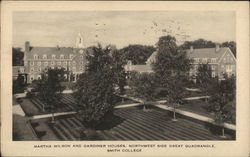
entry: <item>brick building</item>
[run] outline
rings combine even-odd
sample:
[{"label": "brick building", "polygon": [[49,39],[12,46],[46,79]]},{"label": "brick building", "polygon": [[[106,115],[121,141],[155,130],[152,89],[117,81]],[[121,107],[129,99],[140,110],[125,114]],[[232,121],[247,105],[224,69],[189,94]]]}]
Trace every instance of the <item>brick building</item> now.
[{"label": "brick building", "polygon": [[[190,49],[186,50],[188,58],[193,60],[190,71],[189,72],[190,77],[195,79],[198,70],[199,64],[206,64],[210,65],[212,72],[212,77],[214,77],[218,76],[219,79],[223,79],[225,73],[229,76],[233,76],[232,75],[236,76],[236,59],[229,47],[220,47],[217,44],[215,48],[206,48],[194,49],[191,45]],[[145,65],[133,65],[129,62],[125,67],[126,72],[127,71],[136,71],[141,73],[144,72],[153,72],[151,64],[156,61],[156,56],[158,52],[156,50],[147,60]]]},{"label": "brick building", "polygon": [[58,47],[60,46],[54,47],[32,47],[29,42],[26,42],[25,44],[24,63],[24,67],[25,71],[28,75],[27,76],[27,82],[30,83],[34,80],[40,79],[41,77],[41,73],[45,70],[49,68],[64,68],[67,73],[64,77],[65,77],[66,80],[71,81],[76,81],[79,75],[80,74],[84,72],[84,70],[86,62],[85,58],[87,51],[88,50],[84,47],[83,40],[81,34],[79,34],[76,40],[76,46],[75,48],[71,47]]}]

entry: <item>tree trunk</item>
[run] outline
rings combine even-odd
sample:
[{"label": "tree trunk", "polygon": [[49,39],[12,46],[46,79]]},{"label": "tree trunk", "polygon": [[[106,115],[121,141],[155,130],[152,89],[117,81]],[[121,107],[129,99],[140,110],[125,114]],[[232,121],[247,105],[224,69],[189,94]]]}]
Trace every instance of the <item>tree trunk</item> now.
[{"label": "tree trunk", "polygon": [[51,123],[55,123],[55,120],[54,113],[52,113],[52,118]]},{"label": "tree trunk", "polygon": [[223,126],[222,128],[222,133],[221,137],[224,138],[226,138],[225,134],[225,130]]},{"label": "tree trunk", "polygon": [[175,109],[175,105],[174,103],[173,110],[173,117],[172,121],[177,121],[176,116]]}]

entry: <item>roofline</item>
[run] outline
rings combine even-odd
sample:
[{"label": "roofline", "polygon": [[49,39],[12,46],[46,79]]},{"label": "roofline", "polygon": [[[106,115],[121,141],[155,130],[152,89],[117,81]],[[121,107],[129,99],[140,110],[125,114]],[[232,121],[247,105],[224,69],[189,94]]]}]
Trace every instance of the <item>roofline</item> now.
[{"label": "roofline", "polygon": [[231,57],[232,55],[236,63],[236,59],[229,47],[228,46],[226,50],[220,58],[218,62],[219,63],[220,63],[222,59],[225,55],[227,52],[228,50],[229,52],[231,55]]}]

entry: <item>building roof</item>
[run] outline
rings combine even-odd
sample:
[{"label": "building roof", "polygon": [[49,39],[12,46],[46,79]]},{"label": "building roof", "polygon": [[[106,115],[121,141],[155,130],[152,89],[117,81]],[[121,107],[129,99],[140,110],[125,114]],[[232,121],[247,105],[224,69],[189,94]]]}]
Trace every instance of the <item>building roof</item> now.
[{"label": "building roof", "polygon": [[[216,48],[205,48],[193,49],[192,53],[190,49],[184,50],[188,53],[187,54],[188,57],[193,59],[194,58],[218,58],[218,59],[222,57],[222,56],[226,51],[230,51],[231,50],[227,47],[222,47],[217,50],[219,51],[216,51]],[[155,59],[158,52],[159,51],[155,51],[148,59],[146,62],[147,63],[152,63]]]},{"label": "building roof", "polygon": [[39,57],[43,57],[40,55],[47,55],[49,59],[50,57],[50,55],[54,54],[58,56],[59,55],[64,55],[66,60],[70,54],[74,54],[80,51],[81,50],[82,50],[84,55],[87,49],[76,48],[68,47],[30,47],[30,51],[29,52],[25,52],[26,54],[27,59],[33,58],[33,55],[37,54]]},{"label": "building roof", "polygon": [[126,65],[128,66],[124,68],[128,71],[146,72],[152,72],[152,67],[149,65]]},{"label": "building roof", "polygon": [[187,51],[186,49],[187,55],[190,58],[219,58],[228,50],[230,49],[226,47],[221,47],[223,48],[219,48],[219,49],[217,52],[215,48],[207,48],[193,49],[192,53],[189,48]]}]

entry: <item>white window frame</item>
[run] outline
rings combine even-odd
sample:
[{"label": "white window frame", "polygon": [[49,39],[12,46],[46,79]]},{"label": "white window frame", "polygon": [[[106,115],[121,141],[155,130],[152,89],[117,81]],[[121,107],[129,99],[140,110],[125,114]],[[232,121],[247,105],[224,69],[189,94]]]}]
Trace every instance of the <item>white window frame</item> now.
[{"label": "white window frame", "polygon": [[60,55],[60,59],[64,59],[64,55]]},{"label": "white window frame", "polygon": [[37,64],[37,66],[41,66],[42,62],[41,64],[41,61],[38,61]]},{"label": "white window frame", "polygon": [[34,67],[31,67],[30,70],[30,72],[34,72]]},{"label": "white window frame", "polygon": [[212,72],[212,77],[214,78],[216,76],[215,72]]},{"label": "white window frame", "polygon": [[44,54],[43,57],[43,59],[47,59],[47,55]]},{"label": "white window frame", "polygon": [[33,56],[34,60],[37,60],[38,59],[38,55],[36,54]]},{"label": "white window frame", "polygon": [[48,66],[48,62],[46,60],[44,63],[44,66]]},{"label": "white window frame", "polygon": [[217,62],[216,61],[216,58],[212,58],[211,61],[213,63]]},{"label": "white window frame", "polygon": [[56,59],[56,55],[54,54],[52,54],[52,59]]}]

